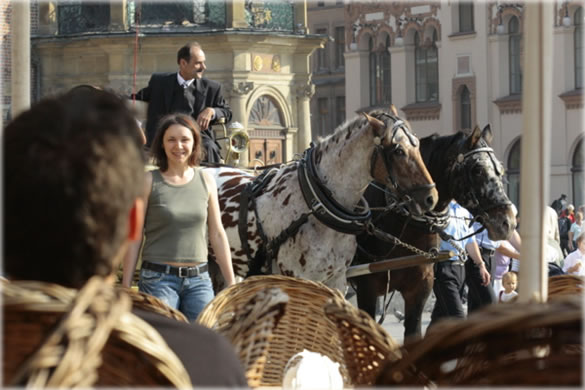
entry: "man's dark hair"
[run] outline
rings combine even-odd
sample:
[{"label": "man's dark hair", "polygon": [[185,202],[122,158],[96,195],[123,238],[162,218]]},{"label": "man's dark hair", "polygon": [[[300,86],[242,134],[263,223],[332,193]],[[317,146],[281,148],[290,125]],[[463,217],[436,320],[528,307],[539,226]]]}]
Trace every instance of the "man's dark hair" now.
[{"label": "man's dark hair", "polygon": [[164,147],[164,136],[168,128],[169,128],[173,125],[180,125],[190,130],[194,139],[193,150],[188,160],[189,166],[196,166],[200,164],[202,154],[200,130],[198,125],[190,116],[183,114],[171,114],[164,117],[160,120],[159,125],[150,150],[155,163],[163,173],[168,169],[168,159]]},{"label": "man's dark hair", "polygon": [[189,62],[191,58],[191,49],[194,47],[201,49],[201,45],[197,42],[193,41],[184,45],[184,46],[180,48],[177,54],[177,64],[180,64],[180,60],[183,59],[187,62]]},{"label": "man's dark hair", "polygon": [[142,195],[144,190],[144,161],[141,149],[141,138],[136,120],[121,98],[112,93],[83,85],[57,97],[45,99],[17,117],[6,127],[3,138],[4,168],[4,262],[5,272],[9,278],[44,281],[79,288],[93,275],[110,275],[118,265],[115,261],[128,234],[128,216],[136,198]]}]

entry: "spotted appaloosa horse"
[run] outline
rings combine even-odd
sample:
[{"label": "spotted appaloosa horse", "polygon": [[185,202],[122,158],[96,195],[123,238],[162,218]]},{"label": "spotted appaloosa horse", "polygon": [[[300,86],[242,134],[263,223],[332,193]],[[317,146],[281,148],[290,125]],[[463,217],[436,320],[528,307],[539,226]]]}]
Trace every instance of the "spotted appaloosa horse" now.
[{"label": "spotted appaloosa horse", "polygon": [[[503,171],[490,146],[492,134],[488,124],[482,132],[477,126],[470,136],[462,132],[447,136],[434,135],[421,139],[421,154],[437,186],[439,193],[439,199],[433,215],[418,220],[409,217],[408,213],[391,210],[373,212],[373,221],[377,227],[420,249],[427,251],[440,245],[440,238],[431,225],[445,215],[449,203],[453,198],[480,220],[487,229],[490,238],[497,240],[509,238],[516,226],[514,213],[502,183]],[[405,340],[421,337],[421,319],[424,306],[432,289],[434,276],[432,264],[391,271],[389,290],[398,290],[403,296],[405,303]],[[377,297],[386,293],[388,279],[387,272],[356,277],[352,279],[357,295],[358,306],[374,317]],[[363,234],[358,237],[359,248],[356,254],[355,263],[368,263],[379,259],[413,255],[409,250],[377,239],[372,236]],[[383,208],[388,204],[384,192],[370,186],[366,191],[365,196],[371,207]]]},{"label": "spotted appaloosa horse", "polygon": [[[392,115],[379,111],[359,116],[337,128],[335,132],[306,151],[304,159],[288,163],[266,178],[267,183],[248,204],[247,223],[239,225],[241,195],[248,183],[253,182],[256,177],[242,170],[231,168],[214,168],[209,170],[217,182],[222,221],[228,236],[235,274],[245,278],[255,261],[264,261],[260,272],[293,276],[322,282],[344,292],[346,287],[345,272],[355,253],[357,231],[353,234],[342,233],[327,226],[319,219],[328,213],[323,204],[332,202],[349,213],[355,210],[369,182],[374,179],[384,182],[396,193],[407,194],[412,201],[409,205],[409,210],[416,214],[432,209],[438,198],[434,184],[420,156],[418,140],[409,130],[407,123]],[[317,192],[318,186],[329,200],[320,200],[307,204],[301,184],[302,172],[314,172],[313,189]],[[302,219],[304,215],[309,217],[274,250],[272,258],[266,255],[266,242],[277,238],[294,223]],[[250,259],[240,237],[246,237]],[[247,228],[243,235],[238,231]]]}]

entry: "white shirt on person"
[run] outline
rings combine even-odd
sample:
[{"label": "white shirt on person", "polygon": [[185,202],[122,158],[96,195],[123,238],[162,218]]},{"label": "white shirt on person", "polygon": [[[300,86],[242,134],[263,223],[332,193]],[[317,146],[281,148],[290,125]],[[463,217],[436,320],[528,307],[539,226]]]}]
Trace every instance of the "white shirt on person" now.
[{"label": "white shirt on person", "polygon": [[570,268],[574,266],[578,263],[581,263],[581,267],[576,271],[570,274],[580,276],[585,276],[585,253],[581,252],[580,249],[576,249],[576,250],[570,253],[564,260],[563,267],[563,271],[566,272]]}]

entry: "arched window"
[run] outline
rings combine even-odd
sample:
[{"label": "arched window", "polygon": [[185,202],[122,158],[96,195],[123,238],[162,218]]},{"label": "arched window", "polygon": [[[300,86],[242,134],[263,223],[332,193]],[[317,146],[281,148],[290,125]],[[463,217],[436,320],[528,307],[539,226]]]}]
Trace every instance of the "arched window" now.
[{"label": "arched window", "polygon": [[438,101],[438,51],[436,46],[437,32],[435,29],[432,37],[432,41],[426,43],[422,42],[419,33],[415,33],[415,75],[416,97],[416,102],[434,102]]},{"label": "arched window", "polygon": [[510,20],[508,25],[509,39],[509,87],[511,95],[517,94],[521,94],[522,88],[521,55],[520,57],[521,47],[521,36],[518,18],[514,16]]},{"label": "arched window", "polygon": [[369,56],[369,62],[370,96],[370,105],[376,105],[376,81],[377,83],[376,71],[378,68],[377,60],[377,56],[374,50],[374,42],[373,37],[370,37],[368,42]]},{"label": "arched window", "polygon": [[579,206],[585,204],[585,199],[583,191],[585,184],[583,166],[584,162],[583,145],[583,137],[577,145],[577,146],[573,155],[571,171],[572,172],[573,194],[573,201],[576,206]]},{"label": "arched window", "polygon": [[390,104],[391,100],[391,75],[390,54],[388,50],[390,46],[390,36],[386,36],[385,43],[382,47],[382,45],[375,49],[373,47],[373,39],[370,39],[370,106],[381,106]]},{"label": "arched window", "polygon": [[463,86],[460,95],[460,126],[461,130],[468,129],[472,129],[471,108],[471,99],[470,92],[467,86]]},{"label": "arched window", "polygon": [[520,196],[520,171],[521,149],[521,139],[516,140],[509,153],[507,166],[508,166],[506,173],[508,181],[508,187],[507,191],[509,199],[516,205],[519,207]]},{"label": "arched window", "polygon": [[459,32],[474,32],[474,23],[473,16],[474,18],[473,7],[473,2],[460,2],[459,5]]},{"label": "arched window", "polygon": [[579,89],[583,88],[583,53],[584,55],[583,46],[583,8],[579,7],[576,11],[574,15],[575,30],[574,31],[574,47],[575,69],[575,89]]}]

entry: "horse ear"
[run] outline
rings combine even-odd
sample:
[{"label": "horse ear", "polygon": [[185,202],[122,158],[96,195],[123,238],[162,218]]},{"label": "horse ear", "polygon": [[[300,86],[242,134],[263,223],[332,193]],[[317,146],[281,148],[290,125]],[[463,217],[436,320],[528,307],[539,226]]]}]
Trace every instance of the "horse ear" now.
[{"label": "horse ear", "polygon": [[482,135],[482,133],[478,126],[476,125],[468,139],[469,141],[469,147],[470,149],[474,149],[477,143],[481,137]]},{"label": "horse ear", "polygon": [[384,132],[385,128],[385,124],[381,121],[376,118],[373,117],[364,112],[362,112],[362,113],[368,121],[369,123],[373,128],[376,134],[376,135],[381,136]]},{"label": "horse ear", "polygon": [[398,113],[396,108],[394,104],[391,104],[390,106],[390,110],[394,116],[398,116]]},{"label": "horse ear", "polygon": [[491,126],[492,125],[488,124],[483,128],[482,132],[482,136],[489,146],[490,144],[491,146],[493,138],[493,134],[491,130]]}]

